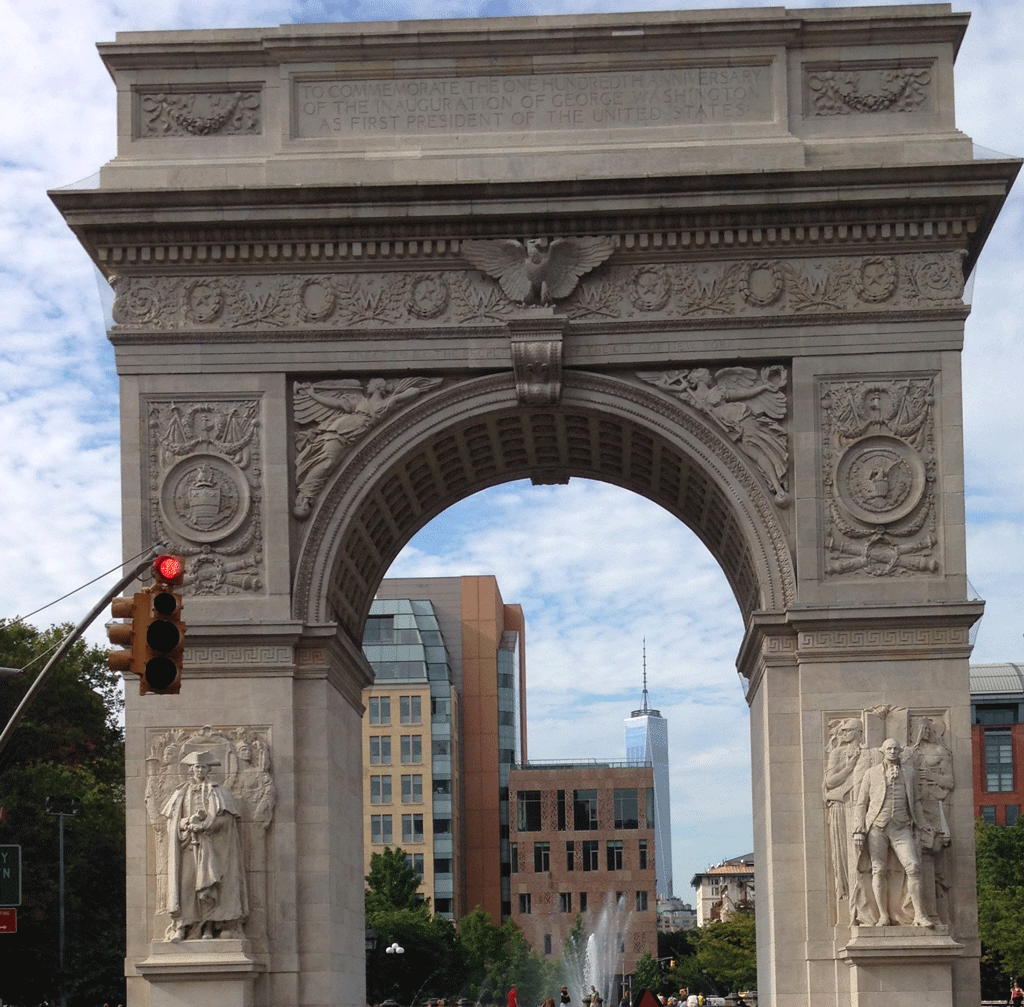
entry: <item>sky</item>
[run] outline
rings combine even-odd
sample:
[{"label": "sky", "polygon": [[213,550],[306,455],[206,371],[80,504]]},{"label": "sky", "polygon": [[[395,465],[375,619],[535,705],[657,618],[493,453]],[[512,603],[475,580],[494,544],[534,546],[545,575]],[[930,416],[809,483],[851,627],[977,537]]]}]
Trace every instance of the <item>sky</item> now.
[{"label": "sky", "polygon": [[[5,37],[0,130],[0,618],[26,616],[120,563],[117,386],[112,348],[106,338],[98,275],[50,202],[45,190],[82,184],[115,154],[114,88],[93,47],[119,31],[276,25],[280,23],[599,12],[636,9],[635,3],[531,0],[479,4],[473,0],[413,0],[403,3],[145,0],[0,0]],[[656,506],[615,487],[577,480],[558,488],[512,483],[462,501],[416,535],[389,572],[400,576],[495,574],[506,602],[522,604],[527,620],[529,754],[533,758],[624,758],[623,719],[640,704],[645,645],[650,704],[669,720],[675,891],[688,901],[694,872],[752,849],[748,714],[734,662],[743,631],[739,612],[719,567],[690,531]],[[1024,181],[1008,199],[975,272],[963,360],[969,579],[987,604],[972,660],[982,662],[1024,659],[1024,453],[1021,449],[1024,355],[1019,343],[1024,312]],[[973,18],[957,62],[957,121],[984,155],[1024,153],[1024,65],[1019,0],[979,0],[969,7]],[[112,576],[29,618],[30,623],[77,622],[114,580]],[[681,5],[696,9],[736,5],[698,2]],[[101,626],[89,638],[104,643]]]}]

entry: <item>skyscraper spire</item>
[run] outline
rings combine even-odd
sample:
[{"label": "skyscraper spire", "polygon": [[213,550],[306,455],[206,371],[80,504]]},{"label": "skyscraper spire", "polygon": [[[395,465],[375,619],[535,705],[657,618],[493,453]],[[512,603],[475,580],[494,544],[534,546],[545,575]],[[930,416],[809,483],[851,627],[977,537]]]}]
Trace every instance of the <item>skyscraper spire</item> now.
[{"label": "skyscraper spire", "polygon": [[642,713],[648,713],[647,693],[646,670],[646,638],[644,637],[642,642],[643,650],[643,700]]}]

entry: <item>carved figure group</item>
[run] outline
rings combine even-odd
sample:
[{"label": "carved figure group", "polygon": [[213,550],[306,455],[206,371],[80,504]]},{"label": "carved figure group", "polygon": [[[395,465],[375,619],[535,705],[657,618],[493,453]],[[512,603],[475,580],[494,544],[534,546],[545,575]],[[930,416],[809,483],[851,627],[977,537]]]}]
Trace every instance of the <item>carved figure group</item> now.
[{"label": "carved figure group", "polygon": [[[833,722],[827,747],[823,789],[828,818],[828,839],[832,880],[836,892],[837,922],[868,926],[907,925],[926,927],[949,922],[948,885],[945,875],[945,851],[951,840],[944,805],[953,788],[952,756],[944,741],[945,726],[942,719],[924,715],[911,717],[905,709],[881,707],[864,711],[861,718],[843,718]],[[875,750],[864,744],[864,718],[881,718],[877,730],[899,728],[914,740],[905,748],[891,735]]]}]

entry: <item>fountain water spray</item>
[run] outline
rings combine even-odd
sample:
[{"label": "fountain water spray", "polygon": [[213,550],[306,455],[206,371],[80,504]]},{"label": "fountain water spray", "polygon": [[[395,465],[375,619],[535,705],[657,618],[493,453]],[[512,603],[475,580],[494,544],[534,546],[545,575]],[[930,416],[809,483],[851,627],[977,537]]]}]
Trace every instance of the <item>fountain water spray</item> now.
[{"label": "fountain water spray", "polygon": [[614,1004],[615,978],[624,967],[625,951],[621,950],[629,946],[629,933],[632,922],[632,909],[627,906],[625,898],[616,900],[614,893],[608,893],[592,931],[588,936],[585,947],[576,961],[571,960],[576,956],[567,953],[564,962],[566,978],[574,1004],[581,1004],[583,999],[590,996],[590,987],[594,986],[608,1007]]}]

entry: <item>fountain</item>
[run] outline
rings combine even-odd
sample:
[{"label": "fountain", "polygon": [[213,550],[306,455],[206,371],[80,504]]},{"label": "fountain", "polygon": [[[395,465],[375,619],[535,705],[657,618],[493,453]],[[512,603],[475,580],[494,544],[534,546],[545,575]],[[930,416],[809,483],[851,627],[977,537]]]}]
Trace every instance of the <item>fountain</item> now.
[{"label": "fountain", "polygon": [[614,893],[608,893],[598,914],[596,924],[588,937],[582,954],[577,955],[567,952],[564,958],[566,981],[574,1004],[581,1004],[584,998],[589,997],[591,985],[597,990],[607,1007],[611,1007],[617,1002],[615,976],[622,970],[625,954],[620,948],[627,946],[633,911],[628,907],[624,898],[616,899]]}]

